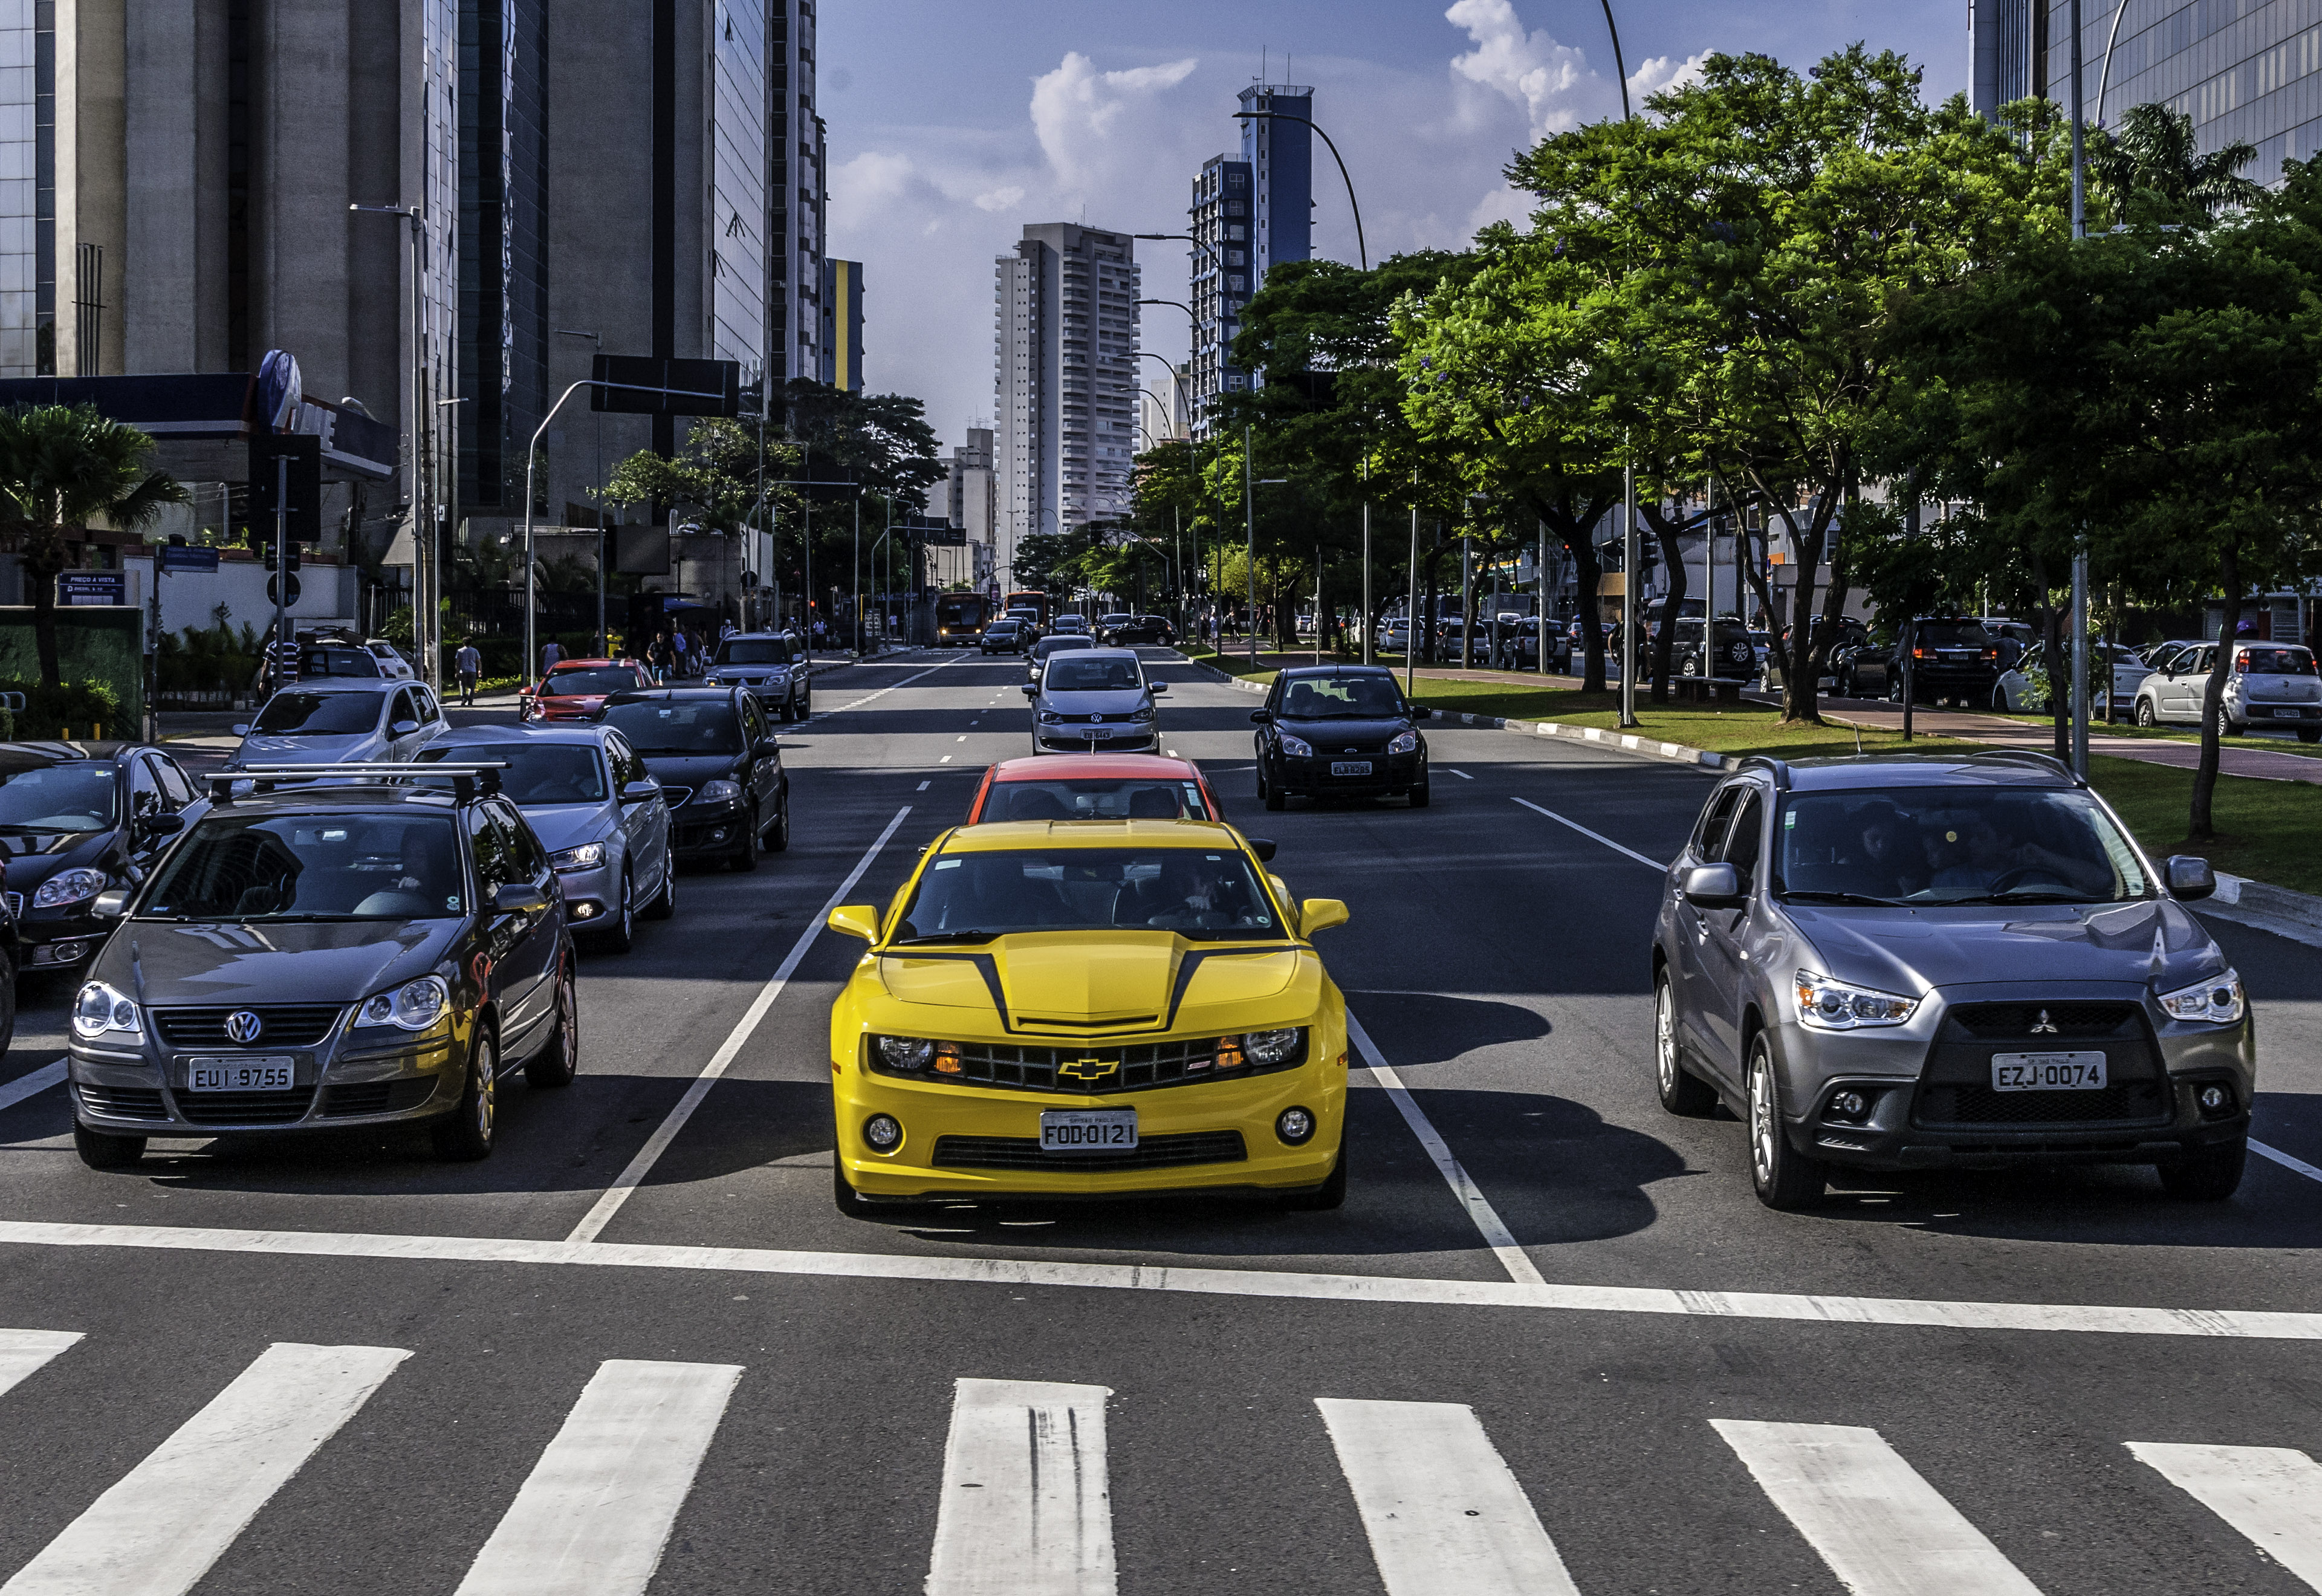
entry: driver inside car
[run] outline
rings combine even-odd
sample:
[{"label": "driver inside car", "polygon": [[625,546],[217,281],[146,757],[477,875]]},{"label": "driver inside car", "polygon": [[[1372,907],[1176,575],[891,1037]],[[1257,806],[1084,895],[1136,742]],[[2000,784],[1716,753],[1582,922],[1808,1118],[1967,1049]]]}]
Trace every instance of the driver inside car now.
[{"label": "driver inside car", "polygon": [[2113,886],[2109,866],[2061,853],[2028,838],[2017,839],[2004,835],[1988,815],[1979,813],[1932,828],[1929,834],[1929,855],[1935,867],[1931,887],[1948,896],[1978,896],[2048,885],[2091,894],[2107,893]]}]

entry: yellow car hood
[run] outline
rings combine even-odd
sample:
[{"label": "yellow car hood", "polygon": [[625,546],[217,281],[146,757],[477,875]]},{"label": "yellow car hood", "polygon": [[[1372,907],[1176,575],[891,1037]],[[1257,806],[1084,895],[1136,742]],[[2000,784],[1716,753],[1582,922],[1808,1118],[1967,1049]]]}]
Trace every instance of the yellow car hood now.
[{"label": "yellow car hood", "polygon": [[878,956],[880,980],[891,996],[908,1004],[994,1012],[992,986],[996,983],[1013,1027],[1039,1028],[1043,1021],[1108,1022],[1127,1029],[1163,1026],[1175,1008],[1181,1018],[1198,1009],[1230,1007],[1275,998],[1299,981],[1305,955],[1292,946],[1255,950],[1190,943],[1148,931],[1036,935],[999,938],[987,949],[928,956],[895,952]]}]

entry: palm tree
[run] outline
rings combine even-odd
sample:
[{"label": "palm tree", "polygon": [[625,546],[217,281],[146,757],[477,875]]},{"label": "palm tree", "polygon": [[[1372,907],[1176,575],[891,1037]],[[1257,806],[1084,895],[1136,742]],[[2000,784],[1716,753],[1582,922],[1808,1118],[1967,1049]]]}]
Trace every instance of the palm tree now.
[{"label": "palm tree", "polygon": [[2264,192],[2263,185],[2237,174],[2257,158],[2256,146],[2240,141],[2227,143],[2208,155],[2198,154],[2192,118],[2159,104],[2144,104],[2128,110],[2119,129],[2093,142],[2087,157],[2088,168],[2113,196],[2116,223],[2125,221],[2130,196],[2140,191],[2159,195],[2179,214],[2213,223],[2222,212],[2248,205]]},{"label": "palm tree", "polygon": [[164,505],[184,501],[186,490],[170,476],[144,463],[156,444],[147,433],[104,416],[93,406],[17,405],[0,409],[0,524],[14,537],[31,589],[35,640],[41,682],[53,688],[61,685],[55,616],[56,579],[69,565],[68,538],[99,521],[114,530],[138,531],[154,522]]}]

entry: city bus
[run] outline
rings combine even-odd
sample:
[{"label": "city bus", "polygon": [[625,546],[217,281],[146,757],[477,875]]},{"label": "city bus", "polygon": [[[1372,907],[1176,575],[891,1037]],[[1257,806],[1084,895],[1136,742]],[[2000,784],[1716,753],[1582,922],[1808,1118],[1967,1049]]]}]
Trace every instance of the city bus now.
[{"label": "city bus", "polygon": [[965,646],[978,642],[991,613],[991,601],[981,592],[948,592],[937,595],[935,604],[937,646]]},{"label": "city bus", "polygon": [[1049,597],[1045,591],[1011,592],[1007,597],[1002,612],[1028,608],[1035,612],[1038,626],[1045,632],[1050,616]]}]

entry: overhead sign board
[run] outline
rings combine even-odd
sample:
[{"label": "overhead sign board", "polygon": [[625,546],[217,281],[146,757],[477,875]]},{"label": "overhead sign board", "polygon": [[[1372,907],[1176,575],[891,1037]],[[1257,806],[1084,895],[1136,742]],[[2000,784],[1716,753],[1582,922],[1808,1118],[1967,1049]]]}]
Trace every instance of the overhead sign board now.
[{"label": "overhead sign board", "polygon": [[214,547],[177,544],[164,544],[158,551],[160,570],[168,573],[214,573],[219,569],[220,552]]},{"label": "overhead sign board", "polygon": [[248,525],[252,541],[271,543],[277,535],[277,491],[287,480],[287,496],[283,500],[282,529],[289,543],[316,543],[321,537],[322,439],[315,435],[261,433],[251,438],[248,502]]},{"label": "overhead sign board", "polygon": [[734,361],[665,359],[599,353],[592,367],[591,409],[607,413],[648,415],[736,416],[740,410],[740,365]]}]

